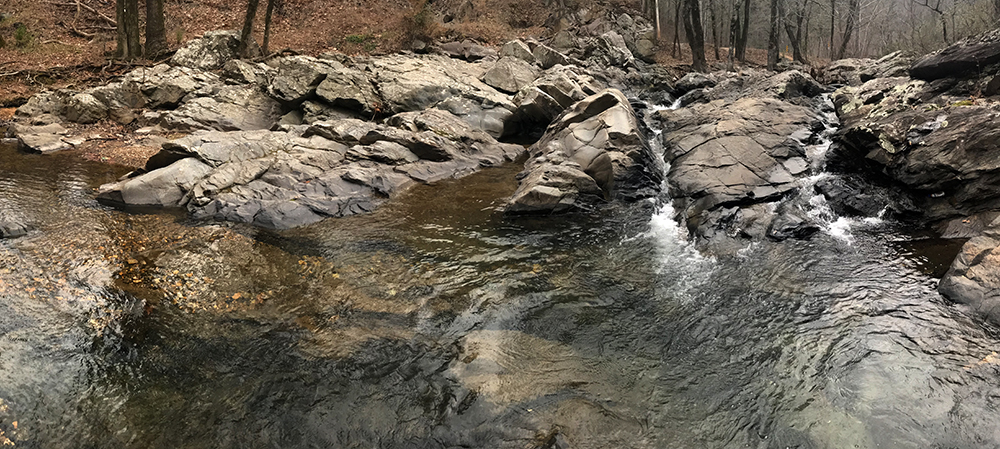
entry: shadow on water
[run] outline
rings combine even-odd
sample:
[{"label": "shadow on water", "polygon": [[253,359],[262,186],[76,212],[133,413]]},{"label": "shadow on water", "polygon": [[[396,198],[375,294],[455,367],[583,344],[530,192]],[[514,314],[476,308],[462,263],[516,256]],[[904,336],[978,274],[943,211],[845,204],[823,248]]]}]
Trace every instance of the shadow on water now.
[{"label": "shadow on water", "polygon": [[468,178],[415,189],[371,215],[328,221],[294,231],[268,232],[233,225],[188,223],[171,214],[131,215],[95,204],[91,188],[122,173],[66,157],[36,159],[7,152],[0,154],[0,207],[29,215],[38,228],[29,236],[0,244],[0,432],[17,447],[575,447],[721,448],[726,447],[979,447],[1000,445],[1000,433],[992,423],[1000,393],[997,329],[943,301],[935,291],[937,267],[924,250],[884,228],[855,228],[853,244],[824,234],[806,242],[755,243],[733,257],[705,258],[678,236],[675,224],[650,204],[607,210],[598,217],[505,218],[497,209],[514,188],[515,166],[487,170]]}]

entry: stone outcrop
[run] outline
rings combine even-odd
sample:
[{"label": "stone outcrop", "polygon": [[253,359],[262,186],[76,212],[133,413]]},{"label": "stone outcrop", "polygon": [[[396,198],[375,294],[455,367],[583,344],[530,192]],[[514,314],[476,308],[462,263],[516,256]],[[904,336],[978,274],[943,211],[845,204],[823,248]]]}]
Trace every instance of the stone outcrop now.
[{"label": "stone outcrop", "polygon": [[604,89],[604,86],[588,74],[586,70],[576,67],[558,66],[547,71],[528,85],[523,87],[513,99],[517,106],[511,119],[512,129],[523,132],[538,128],[544,129],[560,114],[575,103]]},{"label": "stone outcrop", "polygon": [[986,67],[1000,62],[1000,28],[977,36],[965,39],[917,60],[908,70],[911,77],[927,81],[971,75],[983,72],[991,72]]},{"label": "stone outcrop", "polygon": [[1000,323],[1000,222],[995,221],[982,234],[969,240],[964,246],[939,284],[938,288],[941,294],[956,302],[966,304],[975,311],[984,315],[995,322]]},{"label": "stone outcrop", "polygon": [[937,94],[934,85],[906,78],[879,78],[857,87],[848,87],[838,90],[834,97],[843,125],[840,131],[841,153],[835,156],[846,169],[863,171],[876,178],[885,177],[911,195],[927,220],[935,221],[1000,209],[1000,165],[994,155],[1000,150],[1000,122],[991,101],[973,102],[964,97]]},{"label": "stone outcrop", "polygon": [[818,229],[816,223],[802,213],[803,204],[788,203],[805,187],[804,178],[812,173],[813,161],[805,150],[818,141],[825,127],[815,110],[818,104],[817,95],[823,90],[808,76],[796,71],[776,74],[749,72],[717,82],[708,76],[693,73],[677,84],[700,94],[703,102],[679,109],[660,111],[658,115],[663,124],[664,158],[671,167],[667,175],[670,192],[678,215],[693,235],[707,240],[722,236],[758,239],[768,237],[776,240],[807,237]]},{"label": "stone outcrop", "polygon": [[884,56],[876,60],[865,58],[852,58],[837,60],[818,70],[817,81],[829,85],[843,85],[858,86],[873,79],[906,76],[912,59],[898,51]]},{"label": "stone outcrop", "polygon": [[[239,58],[237,51],[240,37],[239,31],[233,30],[207,31],[202,37],[189,42],[175,53],[171,60],[172,65],[187,67],[202,70],[212,70],[220,68],[228,61]],[[260,54],[260,48],[254,40],[250,46],[251,54]]]},{"label": "stone outcrop", "polygon": [[658,191],[661,181],[661,171],[639,127],[635,114],[626,98],[620,91],[609,89],[583,99],[556,119],[542,138],[529,149],[530,157],[519,177],[519,187],[507,205],[506,212],[516,214],[545,214],[587,209],[612,198],[632,200],[654,196]]},{"label": "stone outcrop", "polygon": [[391,126],[351,119],[317,123],[311,126],[292,126],[283,131],[203,131],[165,144],[161,153],[151,158],[142,174],[101,188],[100,198],[111,203],[137,204],[187,208],[193,216],[248,223],[270,228],[282,229],[310,224],[328,217],[338,217],[370,212],[387,199],[416,183],[427,183],[471,173],[485,167],[511,161],[524,151],[520,146],[499,143],[488,134],[474,128],[448,112],[433,109],[390,117]]}]

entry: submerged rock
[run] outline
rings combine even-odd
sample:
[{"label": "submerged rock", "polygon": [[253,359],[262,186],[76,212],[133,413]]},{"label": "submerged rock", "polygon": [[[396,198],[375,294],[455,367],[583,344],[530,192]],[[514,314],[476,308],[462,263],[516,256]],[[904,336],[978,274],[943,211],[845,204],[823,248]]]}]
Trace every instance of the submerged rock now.
[{"label": "submerged rock", "polygon": [[1000,323],[1000,221],[994,221],[982,235],[973,238],[966,242],[958,256],[953,262],[949,270],[939,283],[938,289],[941,294],[953,301],[969,305],[973,310],[984,315],[996,323]]},{"label": "submerged rock", "polygon": [[631,200],[653,196],[657,193],[661,179],[660,171],[640,129],[634,112],[625,96],[618,90],[608,89],[586,98],[558,117],[541,139],[529,149],[530,157],[519,177],[519,186],[506,207],[507,213],[520,214],[548,213],[587,209],[598,203],[615,198]]},{"label": "submerged rock", "polygon": [[27,235],[31,228],[32,227],[25,222],[11,217],[0,216],[0,239],[11,238],[15,238]]}]

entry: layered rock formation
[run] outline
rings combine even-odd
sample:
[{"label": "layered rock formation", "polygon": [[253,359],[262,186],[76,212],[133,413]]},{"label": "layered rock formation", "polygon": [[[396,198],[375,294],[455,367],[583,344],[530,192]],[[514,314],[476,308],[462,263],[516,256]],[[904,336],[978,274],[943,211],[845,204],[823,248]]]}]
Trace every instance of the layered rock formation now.
[{"label": "layered rock formation", "polygon": [[542,138],[529,149],[530,157],[523,172],[517,175],[521,183],[506,207],[507,213],[550,213],[591,208],[594,204],[616,197],[632,200],[656,195],[662,181],[661,170],[640,129],[634,112],[627,99],[620,91],[609,89],[583,99],[557,118]]},{"label": "layered rock formation", "polygon": [[659,118],[663,124],[664,158],[670,167],[667,177],[676,212],[692,234],[705,240],[723,236],[753,238],[768,237],[779,240],[791,237],[805,238],[818,229],[817,225],[804,217],[798,208],[781,205],[803,187],[803,178],[812,173],[813,162],[805,149],[815,143],[825,128],[815,110],[821,88],[806,75],[793,71],[771,75],[748,72],[743,75],[718,82],[705,75],[691,74],[678,82],[678,88],[701,92],[700,102],[681,109],[659,111]]}]

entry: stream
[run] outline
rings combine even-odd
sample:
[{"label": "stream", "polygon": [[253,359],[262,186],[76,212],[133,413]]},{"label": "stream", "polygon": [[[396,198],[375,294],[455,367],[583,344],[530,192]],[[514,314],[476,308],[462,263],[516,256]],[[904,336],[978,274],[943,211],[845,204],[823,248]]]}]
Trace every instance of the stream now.
[{"label": "stream", "polygon": [[1000,329],[940,297],[935,285],[962,243],[928,239],[881,220],[858,220],[825,229],[807,241],[755,242],[732,256],[706,256],[692,247],[668,207],[647,202],[624,206],[596,218],[570,217],[510,218],[498,211],[516,187],[514,164],[413,190],[370,215],[328,220],[302,229],[274,232],[238,225],[190,221],[181,211],[113,210],[95,202],[93,189],[124,174],[122,169],[80,160],[71,154],[28,155],[0,146],[0,211],[21,214],[37,227],[29,236],[0,242],[0,448],[285,448],[289,447],[428,448],[478,447],[543,448],[963,448],[1000,446]]}]

